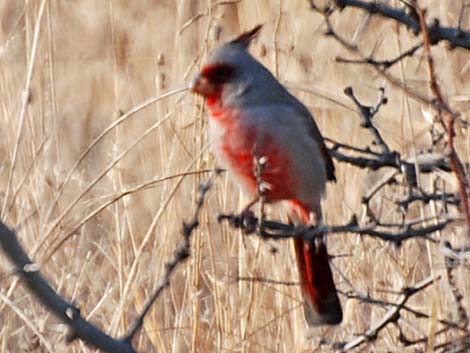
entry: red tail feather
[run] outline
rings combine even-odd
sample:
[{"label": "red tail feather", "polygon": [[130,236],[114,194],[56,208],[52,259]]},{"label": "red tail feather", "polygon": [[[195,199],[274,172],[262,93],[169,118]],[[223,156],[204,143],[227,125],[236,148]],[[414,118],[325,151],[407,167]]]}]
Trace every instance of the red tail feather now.
[{"label": "red tail feather", "polygon": [[[342,311],[329,263],[326,247],[322,240],[318,240],[314,242],[308,242],[301,239],[294,239],[295,252],[302,292],[305,301],[304,306],[304,312],[307,323],[312,326],[316,325],[329,324],[333,325],[338,324],[342,321]],[[310,210],[296,203],[294,207],[299,211],[303,223],[307,225],[310,221]]]}]

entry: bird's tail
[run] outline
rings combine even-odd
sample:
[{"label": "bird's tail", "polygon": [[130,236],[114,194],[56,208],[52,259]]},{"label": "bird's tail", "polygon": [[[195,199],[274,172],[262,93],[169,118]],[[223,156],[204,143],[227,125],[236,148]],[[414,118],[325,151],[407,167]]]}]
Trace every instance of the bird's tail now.
[{"label": "bird's tail", "polygon": [[[304,300],[304,312],[307,323],[311,326],[324,325],[334,325],[339,324],[342,320],[342,310],[329,263],[326,246],[322,239],[318,239],[313,242],[305,241],[302,239],[294,239],[294,244],[296,259],[301,287]],[[310,209],[303,205],[295,203],[293,206],[295,210],[296,218],[305,225],[311,224],[310,213]]]}]

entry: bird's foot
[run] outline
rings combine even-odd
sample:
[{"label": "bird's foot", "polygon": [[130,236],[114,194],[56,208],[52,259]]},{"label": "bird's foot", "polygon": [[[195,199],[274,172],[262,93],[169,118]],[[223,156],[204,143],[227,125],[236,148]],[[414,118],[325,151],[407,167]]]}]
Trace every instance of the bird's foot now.
[{"label": "bird's foot", "polygon": [[245,208],[240,214],[239,218],[240,224],[240,228],[243,232],[245,234],[250,234],[256,232],[258,223],[258,220],[254,213],[249,208]]}]

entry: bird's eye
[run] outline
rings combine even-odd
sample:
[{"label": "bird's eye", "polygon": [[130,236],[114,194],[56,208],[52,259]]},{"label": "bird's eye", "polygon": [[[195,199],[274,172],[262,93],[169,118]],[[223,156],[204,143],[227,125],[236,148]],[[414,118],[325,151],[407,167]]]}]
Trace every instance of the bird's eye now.
[{"label": "bird's eye", "polygon": [[231,65],[223,64],[213,64],[205,67],[202,71],[202,76],[206,78],[210,83],[217,84],[224,84],[230,81],[233,77],[235,73],[235,69]]}]

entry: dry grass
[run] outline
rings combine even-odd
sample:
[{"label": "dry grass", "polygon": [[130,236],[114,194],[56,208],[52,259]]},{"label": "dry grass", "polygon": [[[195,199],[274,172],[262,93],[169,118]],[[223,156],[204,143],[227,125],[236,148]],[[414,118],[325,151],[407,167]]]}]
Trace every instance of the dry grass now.
[{"label": "dry grass", "polygon": [[[220,41],[262,22],[266,26],[252,50],[312,110],[325,136],[362,146],[371,141],[368,132],[362,131],[352,105],[341,91],[350,84],[364,102],[375,102],[377,88],[385,84],[390,103],[379,114],[376,123],[392,146],[410,157],[429,141],[422,131],[427,128],[423,107],[391,87],[365,67],[334,63],[336,55],[348,56],[330,39],[322,36],[321,18],[309,11],[305,1],[241,1],[236,4],[208,6],[212,1],[53,1],[1,1],[0,5],[0,179],[2,218],[7,224],[18,227],[21,239],[62,294],[78,303],[84,315],[115,335],[123,334],[163,271],[163,265],[177,243],[182,220],[191,217],[197,185],[216,164],[206,148],[206,118],[202,101],[180,92],[133,112],[144,101],[186,85],[208,51]],[[234,277],[260,275],[281,280],[296,280],[293,256],[289,243],[265,243],[254,237],[243,240],[237,233],[215,223],[216,212],[239,210],[244,200],[225,177],[220,178],[203,215],[203,226],[194,237],[192,258],[181,268],[147,320],[137,348],[143,352],[299,352],[327,350],[316,346],[321,337],[340,341],[364,330],[385,311],[352,301],[344,302],[345,320],[340,327],[308,331],[302,317],[298,288],[234,281]],[[348,289],[338,270],[359,290],[393,300],[396,296],[375,291],[386,288],[398,289],[444,267],[438,246],[412,240],[398,249],[382,242],[351,236],[336,236],[330,240],[330,252],[352,255],[335,261],[337,283],[341,289]],[[0,288],[0,352],[59,351],[92,351],[81,343],[65,346],[63,328],[24,290],[2,260]],[[361,12],[350,11],[334,23],[342,33],[355,36],[364,51],[370,51],[378,37],[377,57],[392,58],[411,44],[409,33],[391,23],[378,20],[367,21]],[[338,163],[338,183],[330,186],[325,204],[326,222],[343,224],[353,212],[361,214],[360,197],[377,177]],[[470,70],[467,53],[457,50],[450,52],[442,45],[433,49],[441,85],[451,104],[462,112],[470,111]],[[412,301],[416,307],[439,318],[454,317],[455,309],[444,280]],[[420,58],[411,58],[392,68],[392,72],[427,94],[426,67]],[[427,6],[446,24],[454,25],[459,15],[460,1],[427,1]],[[392,326],[363,351],[397,351],[397,330]],[[432,335],[436,320],[410,320],[405,326],[408,336]],[[469,132],[459,126],[460,151],[465,160],[470,158]],[[464,272],[456,272],[469,309],[470,286]],[[387,196],[380,205],[384,216],[397,217]],[[442,235],[458,241],[462,231],[457,227]],[[432,206],[416,209],[416,214],[433,215]],[[420,181],[428,186],[436,176],[426,176]],[[317,96],[319,92],[342,104],[336,104]],[[154,178],[150,188],[142,186]],[[271,254],[273,245],[280,251]]]}]

